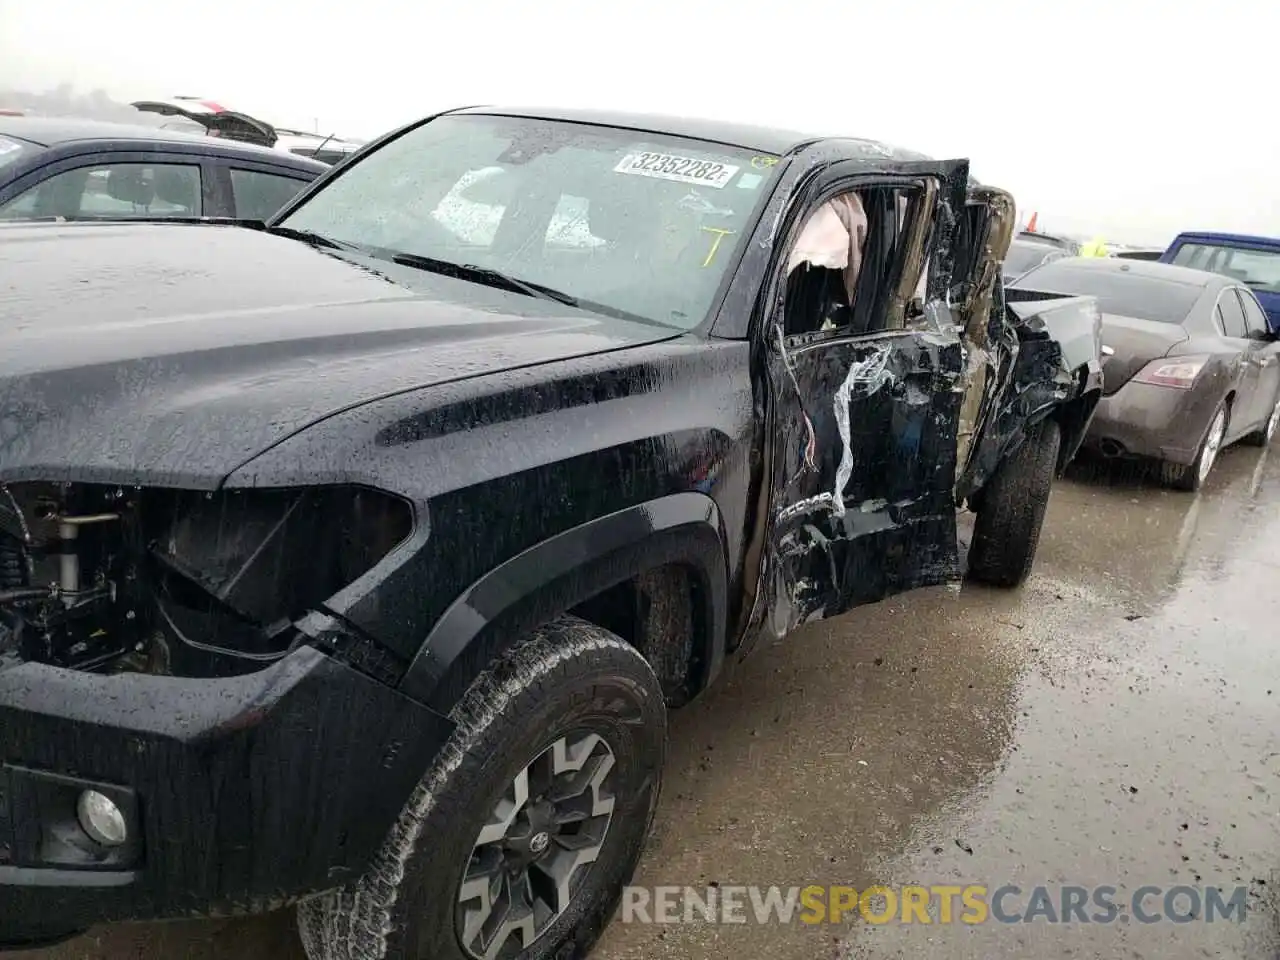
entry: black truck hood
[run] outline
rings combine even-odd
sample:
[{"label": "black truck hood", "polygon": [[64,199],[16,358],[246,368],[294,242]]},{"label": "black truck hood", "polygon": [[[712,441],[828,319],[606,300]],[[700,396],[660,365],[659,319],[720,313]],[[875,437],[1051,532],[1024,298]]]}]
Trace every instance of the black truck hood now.
[{"label": "black truck hood", "polygon": [[162,484],[213,490],[233,470],[266,449],[325,417],[396,392],[662,340],[680,335],[668,328],[615,319],[513,293],[387,264],[374,270],[294,241],[239,226],[152,224],[6,224],[0,232],[0,480],[30,479]]}]

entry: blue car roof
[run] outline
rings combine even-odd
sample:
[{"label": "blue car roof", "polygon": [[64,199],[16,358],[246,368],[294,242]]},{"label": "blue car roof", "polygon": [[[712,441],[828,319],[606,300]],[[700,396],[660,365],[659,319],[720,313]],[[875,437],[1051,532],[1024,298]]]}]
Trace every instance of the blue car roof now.
[{"label": "blue car roof", "polygon": [[1262,248],[1280,250],[1280,238],[1266,237],[1242,234],[1213,232],[1197,232],[1181,232],[1174,240],[1171,246],[1183,242],[1238,243],[1247,243]]}]

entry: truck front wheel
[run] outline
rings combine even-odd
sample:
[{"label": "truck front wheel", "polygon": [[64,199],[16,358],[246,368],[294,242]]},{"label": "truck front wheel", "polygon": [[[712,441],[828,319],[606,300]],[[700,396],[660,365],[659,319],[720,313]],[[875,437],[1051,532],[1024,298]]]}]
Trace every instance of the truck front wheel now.
[{"label": "truck front wheel", "polygon": [[1056,468],[1061,440],[1060,428],[1054,420],[1044,420],[1030,428],[1021,446],[1001,463],[981,493],[969,556],[969,574],[974,580],[996,586],[1017,587],[1029,575],[1034,559]]},{"label": "truck front wheel", "polygon": [[584,957],[607,923],[635,869],[656,808],[666,748],[666,710],[660,683],[644,657],[620,638],[585,621],[567,615],[544,626],[480,674],[451,714],[458,728],[415,791],[369,872],[351,888],[307,901],[299,907],[299,929],[310,960],[484,960],[513,957],[528,959]]}]

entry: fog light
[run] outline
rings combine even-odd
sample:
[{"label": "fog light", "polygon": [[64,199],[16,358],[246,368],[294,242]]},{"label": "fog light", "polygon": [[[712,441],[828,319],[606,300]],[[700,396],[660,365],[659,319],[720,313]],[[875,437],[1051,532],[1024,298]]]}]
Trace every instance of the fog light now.
[{"label": "fog light", "polygon": [[122,845],[128,840],[128,829],[125,816],[115,803],[98,791],[88,790],[80,795],[77,805],[77,812],[80,825],[87,835],[100,845],[107,847],[117,847]]}]

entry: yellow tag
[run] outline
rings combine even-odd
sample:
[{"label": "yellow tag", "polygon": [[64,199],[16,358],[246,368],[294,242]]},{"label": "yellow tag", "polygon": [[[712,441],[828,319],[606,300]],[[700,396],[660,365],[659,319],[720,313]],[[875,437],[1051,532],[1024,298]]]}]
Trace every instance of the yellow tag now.
[{"label": "yellow tag", "polygon": [[714,234],[715,238],[702,265],[703,268],[709,267],[713,261],[717,253],[722,240],[726,235],[732,235],[736,231],[719,228],[704,226],[700,230]]}]

